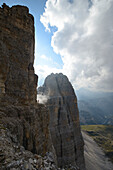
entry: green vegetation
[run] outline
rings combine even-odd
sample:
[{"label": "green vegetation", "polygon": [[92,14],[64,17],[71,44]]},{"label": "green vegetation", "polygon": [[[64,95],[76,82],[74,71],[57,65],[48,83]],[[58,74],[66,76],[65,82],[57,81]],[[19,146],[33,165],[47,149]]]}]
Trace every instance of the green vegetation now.
[{"label": "green vegetation", "polygon": [[82,130],[87,132],[96,142],[103,150],[105,152],[106,156],[108,156],[113,163],[113,126],[111,125],[82,125],[81,128]]}]

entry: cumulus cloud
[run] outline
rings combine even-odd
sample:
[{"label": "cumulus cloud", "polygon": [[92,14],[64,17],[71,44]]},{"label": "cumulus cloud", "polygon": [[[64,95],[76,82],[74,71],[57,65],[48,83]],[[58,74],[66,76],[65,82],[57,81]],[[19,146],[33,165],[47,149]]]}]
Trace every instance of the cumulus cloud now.
[{"label": "cumulus cloud", "polygon": [[40,94],[39,94],[37,96],[37,102],[41,104],[46,104],[47,100],[48,102],[49,96],[44,95]]},{"label": "cumulus cloud", "polygon": [[51,44],[53,48],[56,53],[61,55],[64,65],[61,71],[68,76],[70,80],[75,88],[79,88],[83,87],[92,89],[108,91],[113,91],[113,72],[112,74],[113,66],[113,18],[112,20],[113,14],[113,0],[47,0],[45,8],[45,12],[43,14],[40,19],[43,24],[47,30],[51,31],[52,26],[58,27],[56,31],[53,35],[51,40]]}]

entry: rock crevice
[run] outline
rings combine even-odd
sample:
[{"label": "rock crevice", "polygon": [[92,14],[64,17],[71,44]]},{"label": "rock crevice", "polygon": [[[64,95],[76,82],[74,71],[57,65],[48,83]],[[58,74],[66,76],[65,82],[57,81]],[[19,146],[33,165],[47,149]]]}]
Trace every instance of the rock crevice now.
[{"label": "rock crevice", "polygon": [[52,74],[48,76],[45,80],[44,85],[38,89],[38,93],[44,94],[49,96],[49,99],[47,103],[49,109],[50,117],[49,127],[54,148],[55,148],[57,158],[58,166],[63,167],[70,165],[70,164],[74,166],[77,165],[80,167],[80,170],[85,170],[84,156],[83,154],[84,150],[83,145],[84,147],[84,144],[81,133],[79,121],[79,116],[77,103],[77,99],[72,86],[67,77],[60,73],[61,74]]}]

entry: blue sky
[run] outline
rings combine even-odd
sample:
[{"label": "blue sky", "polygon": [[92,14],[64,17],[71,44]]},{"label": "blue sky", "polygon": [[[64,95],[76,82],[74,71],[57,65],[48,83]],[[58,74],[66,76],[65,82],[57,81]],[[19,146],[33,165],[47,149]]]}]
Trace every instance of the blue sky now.
[{"label": "blue sky", "polygon": [[113,18],[112,20],[113,12],[113,0],[17,0],[1,0],[0,5],[4,2],[10,6],[18,4],[27,6],[35,19],[35,65],[34,63],[36,75],[37,73],[39,77],[39,85],[42,84],[45,77],[52,72],[54,73],[61,72],[65,74],[69,79],[75,89],[83,88],[95,91],[106,91],[113,92]]}]

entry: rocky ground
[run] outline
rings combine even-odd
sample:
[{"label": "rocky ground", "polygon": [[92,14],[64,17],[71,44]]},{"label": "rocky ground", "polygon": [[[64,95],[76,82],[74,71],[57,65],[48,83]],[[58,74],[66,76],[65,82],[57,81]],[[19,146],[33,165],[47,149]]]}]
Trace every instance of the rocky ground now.
[{"label": "rocky ground", "polygon": [[[25,150],[25,148],[18,143],[16,136],[12,135],[8,129],[4,127],[2,123],[0,123],[0,169],[3,170],[62,170],[56,166],[54,160],[53,154],[51,152],[45,153],[47,154],[43,157],[39,155],[33,153],[27,150]],[[75,170],[80,170],[76,167],[77,168],[71,166],[71,164],[69,169],[69,167],[66,169]]]},{"label": "rocky ground", "polygon": [[105,155],[103,151],[101,149],[96,143],[93,139],[84,132],[82,132],[83,138],[84,138],[85,146],[85,153],[84,151],[85,156],[86,170],[113,170],[113,165],[108,159]]}]

